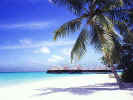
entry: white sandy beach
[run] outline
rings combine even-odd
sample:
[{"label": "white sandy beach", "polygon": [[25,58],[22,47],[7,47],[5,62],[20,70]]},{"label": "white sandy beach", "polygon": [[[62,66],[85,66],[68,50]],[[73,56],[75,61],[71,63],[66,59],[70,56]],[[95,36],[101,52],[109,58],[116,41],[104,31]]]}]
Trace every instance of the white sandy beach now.
[{"label": "white sandy beach", "polygon": [[27,83],[19,85],[10,86],[6,87],[0,87],[0,100],[133,100],[133,89],[128,89],[120,90],[118,87],[114,78],[109,78],[109,76],[105,74],[98,74],[96,75],[84,75],[78,76],[64,77],[60,77],[53,79],[31,82],[33,83]]}]

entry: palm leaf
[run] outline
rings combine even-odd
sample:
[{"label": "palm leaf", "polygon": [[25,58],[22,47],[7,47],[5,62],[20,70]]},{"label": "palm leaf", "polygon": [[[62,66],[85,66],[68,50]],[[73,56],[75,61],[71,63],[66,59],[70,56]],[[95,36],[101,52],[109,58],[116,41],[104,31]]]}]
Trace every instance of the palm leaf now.
[{"label": "palm leaf", "polygon": [[98,0],[100,2],[97,2],[101,5],[102,9],[102,10],[107,11],[115,8],[119,8],[123,6],[123,0],[102,0],[104,2],[101,2],[101,0]]},{"label": "palm leaf", "polygon": [[108,64],[112,65],[110,64],[113,64],[112,57],[112,52],[114,48],[114,44],[111,34],[104,34],[104,37],[105,41],[103,45],[102,44],[102,48],[104,55],[104,56],[106,59],[108,63]]},{"label": "palm leaf", "polygon": [[100,50],[101,52],[101,46],[102,48],[101,44],[105,41],[102,40],[104,40],[102,36],[103,33],[104,35],[104,30],[100,28],[100,26],[93,23],[93,24],[90,25],[89,39],[90,44],[94,46],[96,50]]},{"label": "palm leaf", "polygon": [[119,37],[112,35],[116,33],[107,33],[105,34],[104,35],[105,39],[105,43],[104,43],[103,47],[105,50],[104,51],[105,55],[104,55],[108,62],[108,64],[113,65],[111,64],[115,64],[118,63],[116,64],[120,63],[120,50],[121,46],[119,40],[119,38],[117,38]]},{"label": "palm leaf", "polygon": [[107,32],[113,31],[114,24],[110,21],[112,20],[109,20],[109,18],[101,14],[97,16],[96,19],[96,23],[98,23],[102,28],[103,26],[103,29]]},{"label": "palm leaf", "polygon": [[120,62],[121,57],[120,59],[121,55],[121,53],[120,55],[121,51],[121,45],[119,41],[120,40],[114,39],[114,47],[112,51],[112,55],[111,58],[113,62],[113,64],[119,64]]},{"label": "palm leaf", "polygon": [[75,19],[64,24],[57,30],[53,33],[55,33],[54,36],[54,40],[57,40],[57,38],[64,37],[65,37],[71,33],[75,32],[80,29],[81,25],[81,23],[82,19],[80,18],[76,18],[78,19]]},{"label": "palm leaf", "polygon": [[78,15],[80,15],[84,9],[85,6],[84,6],[88,0],[54,0],[56,4],[60,5],[61,7],[62,5],[65,6],[75,14]]},{"label": "palm leaf", "polygon": [[112,9],[114,10],[110,10],[106,12],[105,12],[109,17],[112,21],[117,21],[115,20],[122,22],[127,22],[128,21],[128,17],[127,12],[124,11],[126,10],[120,9]]},{"label": "palm leaf", "polygon": [[133,32],[132,31],[127,24],[123,22],[123,23],[118,22],[117,24],[117,22],[116,20],[117,28],[120,32],[121,36],[122,35],[124,40],[122,41],[129,43],[133,43]]},{"label": "palm leaf", "polygon": [[84,28],[81,32],[78,38],[77,39],[75,44],[72,49],[71,54],[71,63],[74,58],[75,57],[79,59],[85,54],[87,50],[86,46],[88,42],[88,30]]},{"label": "palm leaf", "polygon": [[125,37],[129,32],[128,26],[124,23],[118,23],[117,26],[119,30],[121,35]]}]

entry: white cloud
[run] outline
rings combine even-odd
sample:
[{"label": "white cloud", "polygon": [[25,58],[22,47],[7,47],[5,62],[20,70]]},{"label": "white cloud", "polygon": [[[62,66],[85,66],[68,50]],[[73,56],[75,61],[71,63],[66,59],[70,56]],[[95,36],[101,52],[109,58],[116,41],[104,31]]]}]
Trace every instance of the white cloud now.
[{"label": "white cloud", "polygon": [[50,27],[55,24],[52,24],[56,22],[52,21],[45,21],[43,22],[30,22],[24,23],[10,24],[6,24],[0,25],[0,28],[7,28],[12,29],[16,28],[25,29],[41,29]]},{"label": "white cloud", "polygon": [[52,57],[59,60],[63,60],[64,58],[60,56],[54,55]]},{"label": "white cloud", "polygon": [[32,44],[32,40],[30,39],[21,39],[23,40],[19,40],[20,44],[25,45],[31,45]]},{"label": "white cloud", "polygon": [[33,44],[34,45],[31,39],[21,39],[20,41],[19,39],[19,44],[15,45],[10,45],[0,46],[0,50],[5,50],[16,49],[20,49],[29,48],[33,48]]},{"label": "white cloud", "polygon": [[49,48],[45,47],[44,47],[40,49],[40,52],[50,54],[50,52]]},{"label": "white cloud", "polygon": [[63,48],[65,49],[61,49],[63,50],[61,51],[63,55],[68,56],[70,57],[71,53],[71,48]]},{"label": "white cloud", "polygon": [[49,58],[48,61],[48,62],[52,63],[50,62],[54,63],[58,61],[57,60],[53,58]]},{"label": "white cloud", "polygon": [[23,40],[19,40],[19,43],[15,45],[8,45],[0,46],[0,50],[4,50],[2,49],[6,50],[15,49],[19,49],[34,48],[49,47],[64,46],[72,46],[74,43],[74,41],[46,41],[34,42],[30,39],[21,39]]},{"label": "white cloud", "polygon": [[43,46],[44,45],[49,47],[56,46],[69,46],[74,44],[74,41],[63,41],[59,40],[61,41],[42,41],[39,43],[38,44],[38,45],[42,45]]},{"label": "white cloud", "polygon": [[39,53],[50,54],[51,51],[50,50],[48,47],[43,47],[38,50],[33,51],[33,52],[38,54]]},{"label": "white cloud", "polygon": [[51,58],[48,59],[48,62],[57,63],[65,59],[61,56],[53,55],[52,54]]}]

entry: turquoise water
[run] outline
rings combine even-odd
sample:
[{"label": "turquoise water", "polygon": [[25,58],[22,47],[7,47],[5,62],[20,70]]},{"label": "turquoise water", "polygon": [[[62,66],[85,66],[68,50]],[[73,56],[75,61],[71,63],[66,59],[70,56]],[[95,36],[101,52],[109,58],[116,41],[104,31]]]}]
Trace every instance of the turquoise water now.
[{"label": "turquoise water", "polygon": [[8,85],[19,84],[27,82],[37,81],[40,80],[44,80],[51,79],[57,77],[71,76],[74,75],[82,75],[80,74],[48,74],[44,72],[21,72],[17,73],[0,73],[0,86],[4,86]]},{"label": "turquoise water", "polygon": [[48,74],[44,72],[20,72],[18,73],[0,73],[0,86],[12,85],[17,84],[21,84],[22,83],[35,81],[42,80],[46,80],[51,79],[57,77],[55,78],[60,77],[71,76],[69,77],[76,75],[74,76],[83,75],[87,75],[85,74],[89,75],[93,75],[97,73],[92,73],[78,74]]}]

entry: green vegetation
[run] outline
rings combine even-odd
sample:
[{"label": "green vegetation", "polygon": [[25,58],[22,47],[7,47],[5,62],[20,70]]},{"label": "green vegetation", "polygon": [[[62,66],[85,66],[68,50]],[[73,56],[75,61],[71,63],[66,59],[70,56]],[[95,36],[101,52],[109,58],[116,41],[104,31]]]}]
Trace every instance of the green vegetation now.
[{"label": "green vegetation", "polygon": [[[54,0],[55,4],[67,7],[71,12],[77,16],[77,18],[63,24],[60,28],[56,30],[54,36],[54,40],[56,40],[59,38],[63,38],[67,36],[80,30],[81,30],[73,48],[71,52],[71,60],[78,59],[82,58],[84,54],[85,54],[87,50],[87,46],[90,44],[94,46],[97,50],[99,50],[103,52],[103,56],[107,64],[107,65],[111,67],[116,79],[119,84],[121,83],[119,78],[115,70],[116,70],[113,64],[120,64],[121,62],[121,54],[120,49],[123,42],[129,43],[133,44],[133,18],[132,20],[133,12],[133,0]],[[119,35],[120,34],[123,39],[122,42]]]}]

